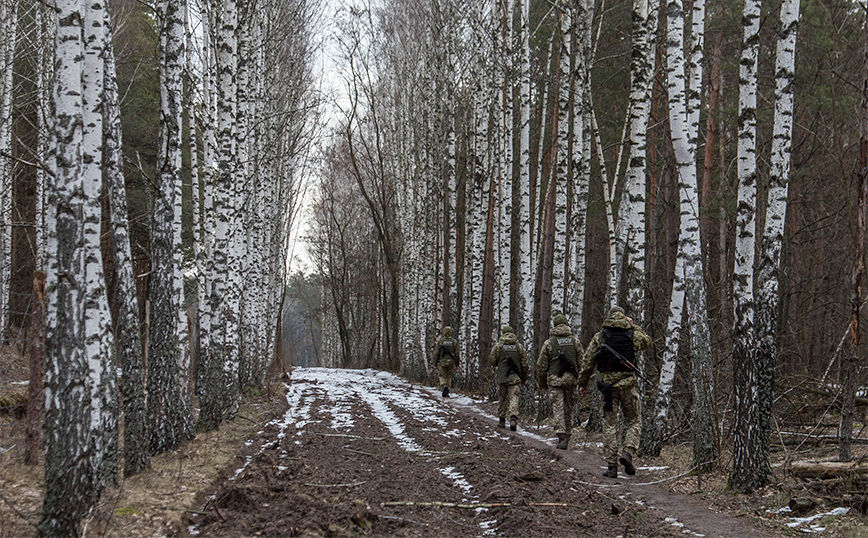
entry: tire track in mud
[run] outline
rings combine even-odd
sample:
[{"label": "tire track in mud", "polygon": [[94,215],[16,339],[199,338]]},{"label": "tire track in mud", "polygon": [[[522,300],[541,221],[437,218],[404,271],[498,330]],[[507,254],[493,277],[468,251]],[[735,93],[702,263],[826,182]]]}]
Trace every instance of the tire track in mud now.
[{"label": "tire track in mud", "polygon": [[390,374],[369,370],[298,369],[294,371],[286,393],[287,411],[248,442],[248,454],[202,497],[202,511],[189,517],[189,534],[214,537],[265,536],[440,536],[444,537],[511,536],[684,536],[687,529],[674,527],[655,511],[618,495],[579,485],[580,467],[543,443],[495,429],[493,417],[480,415],[472,399],[461,397],[445,400],[426,387],[414,386]]}]

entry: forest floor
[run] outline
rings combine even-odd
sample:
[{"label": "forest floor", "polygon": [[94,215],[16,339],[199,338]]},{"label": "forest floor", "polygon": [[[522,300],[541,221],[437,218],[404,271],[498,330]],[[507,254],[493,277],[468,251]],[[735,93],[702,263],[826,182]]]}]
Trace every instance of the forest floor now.
[{"label": "forest floor", "polygon": [[[154,457],[150,469],[107,491],[86,524],[86,536],[137,537],[207,536],[212,537],[354,536],[455,537],[488,536],[641,536],[774,537],[814,533],[826,537],[868,537],[868,520],[838,504],[838,496],[830,494],[822,504],[799,519],[785,509],[790,497],[817,496],[776,466],[775,484],[751,496],[725,493],[726,468],[698,477],[689,474],[689,445],[668,446],[660,458],[639,459],[635,476],[620,475],[617,480],[602,478],[599,436],[577,430],[569,451],[556,450],[549,426],[521,423],[517,432],[495,428],[494,404],[456,393],[445,400],[432,388],[411,384],[383,371],[294,369],[284,396],[249,401],[235,420],[182,446],[177,452]],[[0,536],[34,537],[42,495],[41,467],[24,468],[19,441],[0,434]],[[798,458],[833,458],[834,446],[824,445]]]}]

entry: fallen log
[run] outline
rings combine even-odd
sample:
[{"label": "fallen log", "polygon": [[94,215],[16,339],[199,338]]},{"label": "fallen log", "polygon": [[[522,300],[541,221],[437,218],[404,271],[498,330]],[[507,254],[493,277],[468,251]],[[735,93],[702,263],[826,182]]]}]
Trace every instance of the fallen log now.
[{"label": "fallen log", "polygon": [[797,461],[790,464],[790,471],[792,475],[798,478],[811,479],[816,478],[825,479],[856,475],[862,477],[868,476],[868,463],[846,462],[828,462],[806,461]]},{"label": "fallen log", "polygon": [[822,499],[810,498],[794,498],[789,501],[788,506],[794,514],[801,515],[808,513],[822,503]]},{"label": "fallen log", "polygon": [[[802,441],[817,443],[839,443],[841,438],[837,435],[813,434],[807,433],[783,431],[779,431],[778,434],[781,437],[771,440],[777,444],[792,445],[796,445],[802,443]],[[851,444],[868,445],[868,438],[855,437],[850,440]]]},{"label": "fallen log", "polygon": [[[406,507],[426,507],[449,508],[473,509],[484,508],[491,508],[510,507],[514,504],[510,502],[478,503],[465,503],[434,501],[390,501],[379,503],[383,507],[395,507],[399,506]],[[528,502],[526,506],[546,507],[581,508],[580,506],[557,502]]]}]

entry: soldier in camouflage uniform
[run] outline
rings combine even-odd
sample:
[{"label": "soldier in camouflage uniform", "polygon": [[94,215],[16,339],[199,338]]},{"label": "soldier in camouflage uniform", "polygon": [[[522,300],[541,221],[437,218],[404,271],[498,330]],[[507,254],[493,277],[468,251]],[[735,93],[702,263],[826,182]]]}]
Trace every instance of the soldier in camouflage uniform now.
[{"label": "soldier in camouflage uniform", "polygon": [[498,428],[505,428],[506,415],[509,414],[511,431],[517,431],[518,409],[520,388],[528,376],[528,361],[526,352],[523,346],[519,343],[512,327],[504,326],[502,330],[502,335],[491,351],[489,358],[489,364],[495,368],[495,375],[498,386]]},{"label": "soldier in camouflage uniform", "polygon": [[582,357],[583,347],[580,341],[572,334],[566,317],[562,314],[557,314],[553,320],[554,326],[551,337],[544,344],[539,354],[535,369],[537,386],[543,390],[550,389],[549,396],[553,410],[555,431],[558,438],[557,449],[567,449],[572,431],[572,418],[577,398],[576,393],[578,374],[578,361]]},{"label": "soldier in camouflage uniform", "polygon": [[458,342],[452,335],[452,328],[449,326],[443,326],[442,335],[438,341],[434,349],[434,364],[438,369],[438,375],[439,387],[441,388],[443,398],[448,397],[455,368],[459,362],[459,357]]},{"label": "soldier in camouflage uniform", "polygon": [[[602,330],[593,337],[583,357],[579,378],[580,393],[584,394],[594,369],[602,373],[596,387],[604,394],[603,433],[604,457],[609,467],[603,476],[617,479],[618,463],[624,466],[624,471],[629,475],[634,475],[633,457],[636,453],[641,434],[640,400],[636,386],[635,353],[648,347],[652,340],[643,330],[632,323],[632,319],[626,316],[623,307],[613,306],[602,324]],[[619,407],[623,416],[623,423],[625,430],[623,452],[619,451],[618,413]]]}]

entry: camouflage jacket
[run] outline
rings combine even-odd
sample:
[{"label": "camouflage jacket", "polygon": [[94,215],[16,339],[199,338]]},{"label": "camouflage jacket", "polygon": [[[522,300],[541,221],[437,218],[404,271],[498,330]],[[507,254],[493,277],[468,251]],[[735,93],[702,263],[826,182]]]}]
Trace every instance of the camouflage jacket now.
[{"label": "camouflage jacket", "polygon": [[[434,366],[439,366],[441,360],[445,361],[452,360],[452,365],[457,366],[459,362],[459,350],[458,341],[452,335],[452,329],[445,329],[443,335],[438,340],[434,348],[433,355],[433,362]],[[454,344],[451,357],[442,346],[445,340],[452,340]]]},{"label": "camouflage jacket", "polygon": [[[605,319],[601,325],[605,328],[633,329],[633,342],[634,350],[639,351],[643,350],[650,345],[651,339],[641,328],[636,326],[622,313],[618,312]],[[579,374],[578,384],[583,387],[587,385],[596,367],[596,354],[601,348],[601,331],[595,334],[583,356]],[[633,372],[608,372],[602,374],[601,379],[604,383],[608,383],[618,390],[630,388],[636,385],[636,378]]]},{"label": "camouflage jacket", "polygon": [[583,351],[583,347],[580,341],[572,334],[568,324],[561,324],[555,326],[551,333],[551,337],[544,344],[541,350],[535,366],[535,376],[538,387],[545,389],[551,387],[575,387],[576,383],[576,378],[571,372],[564,372],[561,376],[549,371],[553,356],[556,353],[555,346],[552,342],[552,338],[557,337],[571,337],[577,353],[577,361],[582,357]]},{"label": "camouflage jacket", "polygon": [[[521,377],[527,379],[529,368],[527,355],[526,351],[518,341],[516,335],[512,333],[504,333],[493,347],[489,356],[489,365],[496,368],[495,375],[497,384],[515,385],[521,383]],[[506,359],[501,360],[501,351],[506,346],[517,346],[517,350],[520,357],[518,366],[521,370],[520,375],[508,366]]]}]

